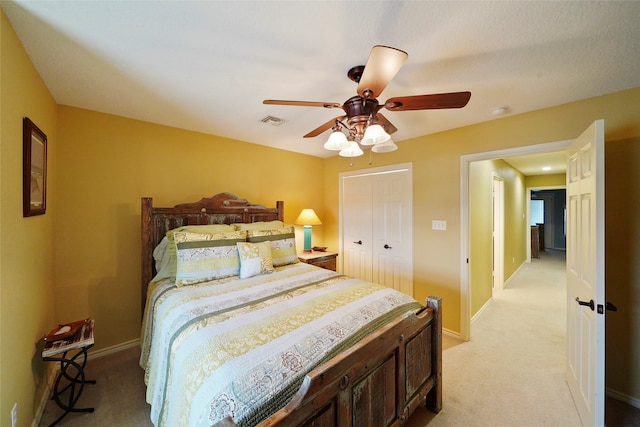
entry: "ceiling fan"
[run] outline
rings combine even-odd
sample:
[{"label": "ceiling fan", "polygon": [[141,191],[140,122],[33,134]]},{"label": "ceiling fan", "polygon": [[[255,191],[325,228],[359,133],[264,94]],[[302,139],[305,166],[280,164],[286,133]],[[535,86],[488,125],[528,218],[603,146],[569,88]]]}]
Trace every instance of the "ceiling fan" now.
[{"label": "ceiling fan", "polygon": [[345,114],[332,119],[306,134],[304,138],[315,137],[332,127],[333,132],[325,145],[326,149],[341,150],[340,154],[349,157],[362,154],[357,142],[363,145],[374,145],[373,150],[378,152],[391,151],[397,148],[392,142],[385,147],[383,143],[390,141],[389,135],[397,131],[395,126],[378,111],[384,108],[390,111],[399,111],[462,108],[469,102],[471,92],[459,92],[393,97],[380,104],[377,98],[402,67],[409,55],[405,52],[392,47],[376,45],[372,49],[366,64],[353,67],[346,73],[350,79],[358,84],[357,95],[350,98],[343,103],[281,100],[264,100],[263,104],[333,108],[342,108]]}]

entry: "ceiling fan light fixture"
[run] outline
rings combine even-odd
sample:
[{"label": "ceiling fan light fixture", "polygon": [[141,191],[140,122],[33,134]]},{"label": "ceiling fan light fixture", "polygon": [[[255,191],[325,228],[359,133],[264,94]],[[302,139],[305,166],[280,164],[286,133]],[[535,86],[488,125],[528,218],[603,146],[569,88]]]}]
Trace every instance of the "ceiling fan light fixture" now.
[{"label": "ceiling fan light fixture", "polygon": [[348,148],[350,144],[347,138],[343,132],[339,130],[334,130],[336,131],[332,132],[324,146],[325,149],[335,151],[339,151]]},{"label": "ceiling fan light fixture", "polygon": [[339,155],[343,157],[356,157],[360,156],[364,154],[362,150],[359,146],[355,141],[349,141],[349,146],[339,152]]},{"label": "ceiling fan light fixture", "polygon": [[376,123],[368,125],[361,141],[361,145],[373,145],[377,144],[382,143],[390,139],[389,134],[384,130],[382,126]]},{"label": "ceiling fan light fixture", "polygon": [[398,147],[390,137],[387,141],[377,144],[372,147],[371,151],[377,153],[385,153],[394,151],[398,149]]}]

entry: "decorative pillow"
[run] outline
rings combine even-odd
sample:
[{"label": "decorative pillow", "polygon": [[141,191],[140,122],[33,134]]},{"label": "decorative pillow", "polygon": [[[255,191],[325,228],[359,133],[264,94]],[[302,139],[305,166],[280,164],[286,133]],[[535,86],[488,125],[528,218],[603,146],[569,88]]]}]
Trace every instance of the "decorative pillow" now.
[{"label": "decorative pillow", "polygon": [[269,242],[254,243],[244,242],[238,242],[237,245],[240,261],[240,278],[243,279],[266,273],[271,273],[274,271],[271,253],[271,247]]},{"label": "decorative pillow", "polygon": [[246,231],[235,231],[227,233],[209,233],[175,232],[174,237],[177,257],[176,276],[176,285],[180,286],[198,283],[215,279],[238,275],[240,270],[240,263],[236,243],[245,241]]},{"label": "decorative pillow", "polygon": [[233,224],[236,230],[271,230],[280,229],[284,227],[284,222],[277,220],[272,221],[265,221],[249,223],[237,223]]},{"label": "decorative pillow", "polygon": [[177,232],[211,233],[219,233],[234,232],[235,228],[231,225],[227,224],[211,224],[207,225],[189,225],[183,226],[167,231],[166,236],[168,240],[169,272],[170,277],[176,278],[176,248],[174,240],[174,234]]},{"label": "decorative pillow", "polygon": [[275,230],[251,230],[247,231],[247,241],[253,243],[269,241],[271,248],[271,254],[274,266],[280,266],[299,262],[295,242],[295,231],[293,226],[288,226],[283,228]]}]

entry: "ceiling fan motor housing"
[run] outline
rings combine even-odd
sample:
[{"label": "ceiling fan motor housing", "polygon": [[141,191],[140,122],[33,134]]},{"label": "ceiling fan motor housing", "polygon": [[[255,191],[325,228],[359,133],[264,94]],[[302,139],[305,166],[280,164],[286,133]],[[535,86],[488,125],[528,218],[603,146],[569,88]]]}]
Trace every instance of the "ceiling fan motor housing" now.
[{"label": "ceiling fan motor housing", "polygon": [[347,123],[350,129],[353,129],[358,137],[362,138],[367,123],[370,117],[375,116],[375,115],[379,109],[379,103],[376,99],[366,98],[356,95],[347,100],[342,107],[347,116]]}]

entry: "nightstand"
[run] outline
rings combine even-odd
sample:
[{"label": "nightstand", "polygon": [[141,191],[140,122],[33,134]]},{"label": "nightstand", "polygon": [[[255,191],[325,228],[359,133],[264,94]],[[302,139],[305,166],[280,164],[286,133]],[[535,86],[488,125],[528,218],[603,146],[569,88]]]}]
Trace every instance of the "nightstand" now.
[{"label": "nightstand", "polygon": [[311,251],[313,252],[307,252],[299,253],[298,257],[300,261],[309,264],[334,271],[336,271],[336,259],[338,255],[337,253],[329,252]]}]

